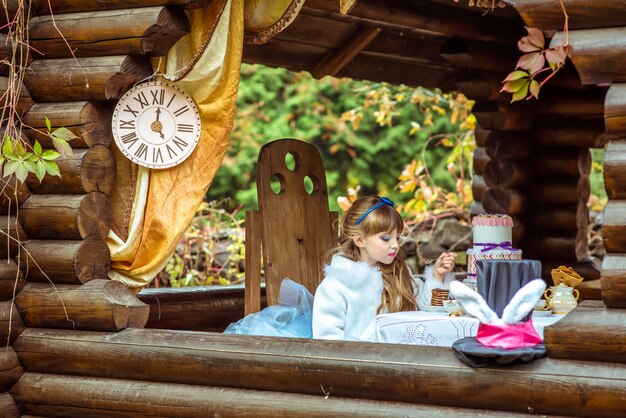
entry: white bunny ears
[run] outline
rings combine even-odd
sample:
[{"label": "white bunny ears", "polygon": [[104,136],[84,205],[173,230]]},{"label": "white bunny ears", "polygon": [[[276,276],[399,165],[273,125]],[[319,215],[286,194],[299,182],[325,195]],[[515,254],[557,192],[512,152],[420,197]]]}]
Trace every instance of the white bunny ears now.
[{"label": "white bunny ears", "polygon": [[462,307],[466,313],[476,318],[483,324],[501,325],[502,324],[511,325],[519,323],[530,313],[545,290],[546,286],[545,282],[541,279],[535,279],[528,283],[517,292],[505,307],[501,318],[490,308],[484,298],[477,292],[471,289],[461,282],[455,281],[450,284],[450,295],[455,298]]}]

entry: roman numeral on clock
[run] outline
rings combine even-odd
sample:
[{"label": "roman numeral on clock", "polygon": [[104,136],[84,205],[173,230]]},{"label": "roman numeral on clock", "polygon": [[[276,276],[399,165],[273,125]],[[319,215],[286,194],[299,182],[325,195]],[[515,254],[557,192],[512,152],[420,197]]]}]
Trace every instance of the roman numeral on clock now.
[{"label": "roman numeral on clock", "polygon": [[182,132],[188,132],[193,133],[193,125],[191,124],[182,124],[182,123],[177,125],[177,131]]},{"label": "roman numeral on clock", "polygon": [[162,150],[158,147],[152,150],[152,162],[155,163],[159,162],[163,163],[163,157],[161,151]]},{"label": "roman numeral on clock", "polygon": [[174,115],[178,117],[179,116],[185,113],[189,110],[189,106],[187,105],[185,105],[183,106],[175,111],[174,110]]},{"label": "roman numeral on clock", "polygon": [[141,158],[142,160],[146,160],[148,151],[148,146],[144,143],[140,143],[139,147],[134,154],[137,158]]},{"label": "roman numeral on clock", "polygon": [[119,128],[122,129],[135,129],[135,121],[136,120],[132,119],[129,121],[120,120],[120,124]]},{"label": "roman numeral on clock", "polygon": [[185,149],[184,148],[188,146],[188,143],[187,143],[176,135],[172,141],[174,144],[178,146],[178,147],[181,151]]},{"label": "roman numeral on clock", "polygon": [[144,92],[142,90],[138,95],[133,97],[133,99],[139,103],[142,109],[148,106],[148,100]]},{"label": "roman numeral on clock", "polygon": [[135,132],[132,132],[125,135],[124,135],[120,138],[123,144],[124,143],[127,147],[127,149],[130,149],[137,142],[138,138]]},{"label": "roman numeral on clock", "polygon": [[156,90],[152,90],[150,91],[152,98],[152,105],[163,105],[165,98],[165,89],[160,89]]}]

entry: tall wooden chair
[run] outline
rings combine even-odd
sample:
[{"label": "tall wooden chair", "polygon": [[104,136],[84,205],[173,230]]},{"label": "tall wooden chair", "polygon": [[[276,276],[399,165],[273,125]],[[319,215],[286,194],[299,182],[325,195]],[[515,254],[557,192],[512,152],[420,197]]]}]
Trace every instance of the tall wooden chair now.
[{"label": "tall wooden chair", "polygon": [[323,277],[323,262],[328,252],[337,242],[337,212],[329,212],[327,186],[322,159],[316,147],[305,142],[293,139],[282,139],[267,144],[261,148],[258,159],[256,173],[259,210],[246,212],[245,273],[245,314],[259,311],[261,307],[261,258],[263,262],[266,290],[267,306],[279,303],[280,282],[286,277],[303,285],[313,294]]}]

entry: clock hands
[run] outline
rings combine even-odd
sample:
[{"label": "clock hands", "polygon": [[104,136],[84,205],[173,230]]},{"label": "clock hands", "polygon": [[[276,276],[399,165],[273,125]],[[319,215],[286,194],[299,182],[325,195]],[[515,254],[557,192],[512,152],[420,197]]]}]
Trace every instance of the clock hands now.
[{"label": "clock hands", "polygon": [[162,131],[163,127],[163,126],[159,119],[161,111],[159,107],[156,110],[156,120],[151,124],[151,128],[153,132],[155,132],[159,133],[160,137],[164,140],[164,135]]}]

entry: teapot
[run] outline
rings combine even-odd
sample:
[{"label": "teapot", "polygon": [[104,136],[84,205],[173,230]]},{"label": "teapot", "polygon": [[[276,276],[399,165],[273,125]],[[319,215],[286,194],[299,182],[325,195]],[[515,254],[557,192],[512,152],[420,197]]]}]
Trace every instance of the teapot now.
[{"label": "teapot", "polygon": [[552,310],[554,314],[566,314],[576,307],[579,296],[579,291],[560,282],[558,286],[551,286],[544,292],[544,296],[548,303],[548,308]]}]

